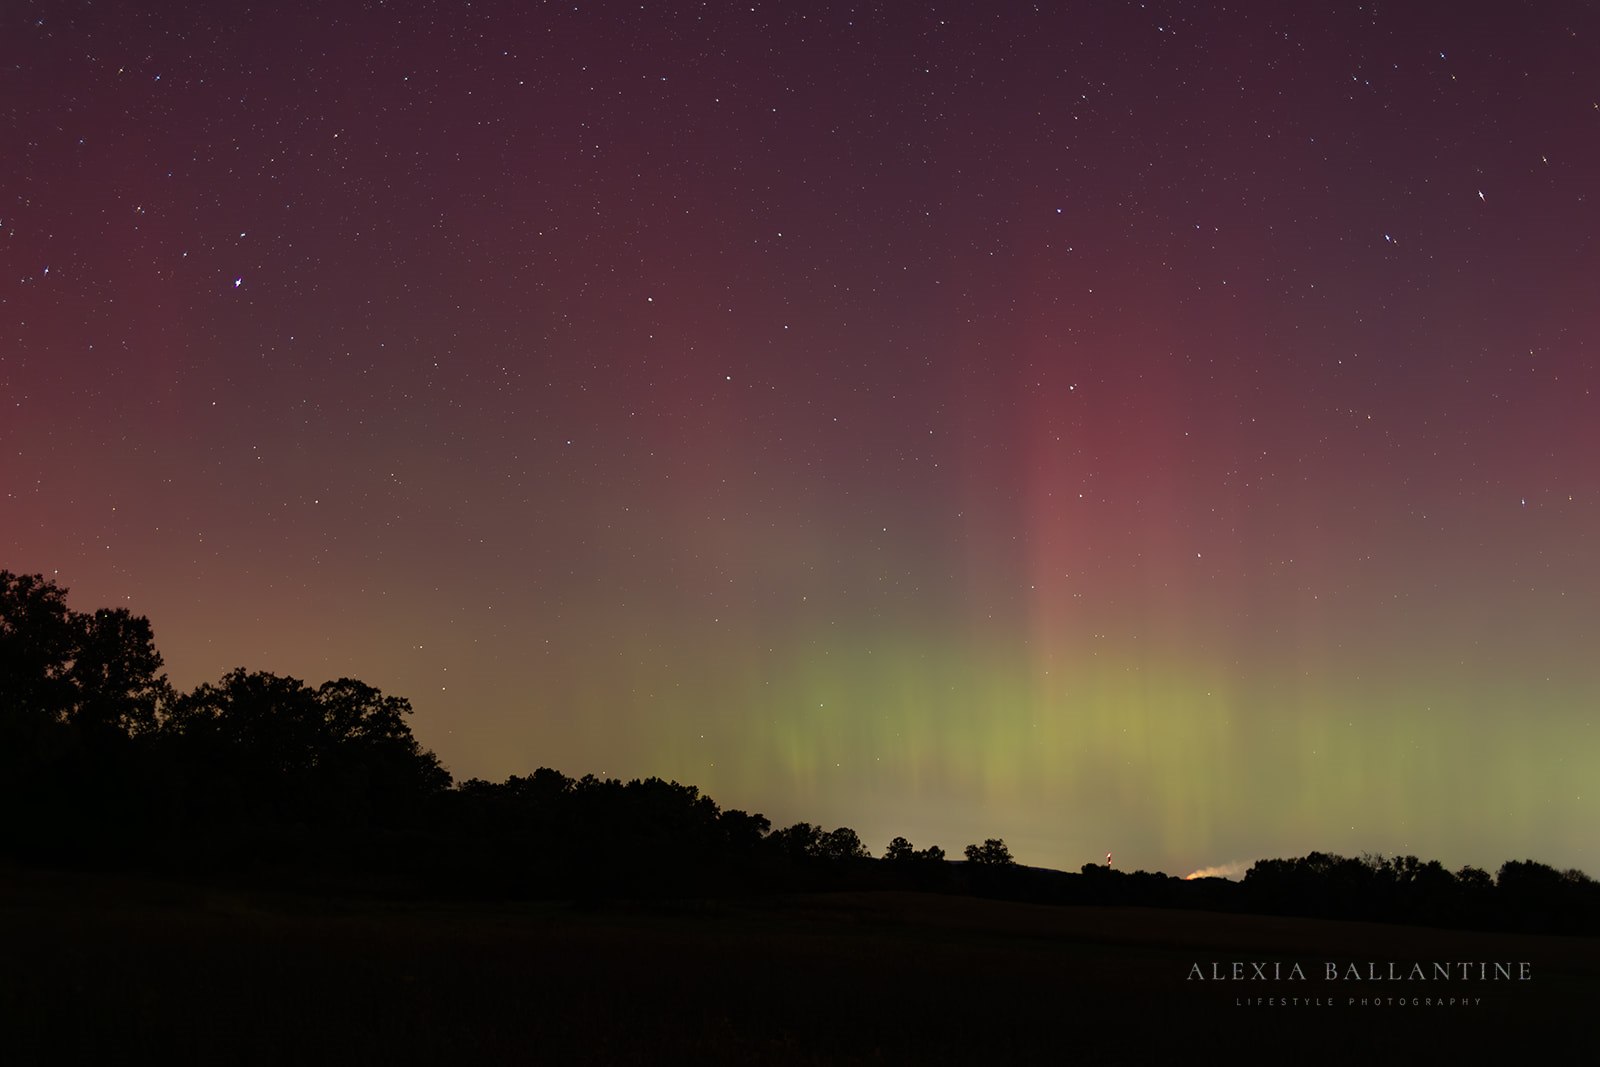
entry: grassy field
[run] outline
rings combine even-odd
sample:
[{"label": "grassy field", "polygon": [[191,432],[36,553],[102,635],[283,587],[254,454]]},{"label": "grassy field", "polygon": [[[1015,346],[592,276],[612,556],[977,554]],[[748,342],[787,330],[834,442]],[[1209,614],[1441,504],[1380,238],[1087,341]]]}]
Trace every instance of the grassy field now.
[{"label": "grassy field", "polygon": [[[0,874],[0,1004],[5,1062],[321,1063],[1088,1063],[1209,1061],[1390,1062],[1425,1055],[1469,1063],[1570,1049],[1592,1060],[1600,995],[1600,941],[1132,908],[1050,907],[911,893],[857,893],[585,911],[558,904],[441,904],[333,897],[33,871]],[[1391,961],[1528,961],[1532,981],[1327,982],[1322,965]],[[1236,960],[1302,964],[1306,981],[1195,981],[1190,967]],[[1399,998],[1480,1000],[1474,1005],[1372,1003]],[[1247,1002],[1297,996],[1301,1004]]]}]

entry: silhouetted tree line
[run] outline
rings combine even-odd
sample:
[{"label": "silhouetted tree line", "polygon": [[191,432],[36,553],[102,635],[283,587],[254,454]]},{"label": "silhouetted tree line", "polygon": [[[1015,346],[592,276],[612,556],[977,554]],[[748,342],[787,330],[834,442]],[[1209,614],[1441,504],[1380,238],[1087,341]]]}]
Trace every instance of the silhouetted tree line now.
[{"label": "silhouetted tree line", "polygon": [[11,852],[66,861],[138,861],[169,857],[225,862],[240,854],[263,856],[351,836],[412,828],[452,780],[434,755],[418,746],[406,722],[409,703],[347,678],[312,688],[296,679],[240,669],[185,694],[175,691],[164,674],[148,620],[120,609],[81,613],[68,609],[64,589],[41,577],[0,572],[0,801],[8,815],[0,832]]},{"label": "silhouetted tree line", "polygon": [[312,872],[457,894],[585,899],[662,897],[822,888],[919,888],[1051,903],[1135,904],[1459,925],[1600,932],[1600,886],[1577,870],[1561,872],[1531,861],[1506,863],[1495,878],[1471,866],[1454,873],[1414,857],[1352,859],[1320,853],[1255,863],[1241,883],[1119,871],[1089,863],[1077,874],[1021,867],[1000,838],[966,846],[964,863],[949,863],[938,845],[920,850],[896,836],[876,861],[854,830],[801,823],[775,830],[765,816],[721,807],[694,787],[660,780],[573,779],[547,767],[497,784],[475,779],[458,784],[410,732],[410,703],[348,678],[312,687],[296,679],[240,669],[183,694],[169,684],[147,620],[122,609],[80,613],[67,607],[65,590],[42,576],[0,572],[0,850],[22,860],[173,871]]},{"label": "silhouetted tree line", "polygon": [[1423,861],[1415,856],[1388,857],[1370,855],[1354,858],[1313,852],[1302,858],[1259,860],[1246,873],[1240,888],[1245,902],[1251,911],[1454,926],[1508,926],[1531,931],[1600,931],[1600,885],[1577,869],[1561,871],[1530,860],[1506,862],[1493,879],[1484,869],[1467,866],[1453,873],[1437,861]]},{"label": "silhouetted tree line", "polygon": [[309,869],[406,878],[442,891],[591,897],[704,893],[726,888],[813,887],[872,883],[870,853],[854,830],[801,823],[774,832],[765,816],[721,808],[695,788],[654,778],[626,783],[589,776],[575,780],[547,768],[497,784],[474,779],[459,785],[409,731],[410,703],[348,678],[311,687],[297,679],[239,669],[183,694],[169,684],[147,620],[122,609],[83,613],[69,609],[65,590],[43,577],[0,571],[0,800],[9,816],[0,825],[0,850],[17,857],[61,863],[211,870]]}]

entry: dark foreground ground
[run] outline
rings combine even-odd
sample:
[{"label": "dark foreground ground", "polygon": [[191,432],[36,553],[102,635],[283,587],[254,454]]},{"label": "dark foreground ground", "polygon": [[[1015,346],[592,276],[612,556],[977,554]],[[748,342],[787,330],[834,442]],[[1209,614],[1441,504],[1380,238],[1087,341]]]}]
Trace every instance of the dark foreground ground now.
[{"label": "dark foreground ground", "polygon": [[[853,893],[645,908],[395,902],[0,869],[0,1058],[2,1062],[313,1063],[928,1063],[1403,1062],[1523,1062],[1532,1056],[1571,1055],[1593,1063],[1600,1005],[1600,940],[1504,935],[1363,924],[1127,908],[1047,907],[915,893]],[[1378,982],[1349,978],[1348,964],[1389,961],[1526,961],[1531,981]],[[1307,980],[1195,981],[1190,970],[1238,960],[1301,966]],[[1345,975],[1339,982],[1323,978],[1329,960]]]}]

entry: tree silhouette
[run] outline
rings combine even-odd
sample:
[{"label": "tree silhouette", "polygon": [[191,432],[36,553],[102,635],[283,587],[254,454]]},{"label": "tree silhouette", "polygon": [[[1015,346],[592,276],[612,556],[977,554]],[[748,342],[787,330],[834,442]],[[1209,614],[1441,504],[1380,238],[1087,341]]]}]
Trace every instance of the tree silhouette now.
[{"label": "tree silhouette", "polygon": [[908,840],[902,836],[897,836],[888,844],[883,859],[898,863],[925,862],[942,862],[945,858],[945,852],[938,846],[932,846],[923,850],[916,850]]},{"label": "tree silhouette", "polygon": [[823,836],[819,843],[818,854],[820,858],[833,861],[843,861],[855,859],[870,858],[870,853],[855,830],[847,827],[839,827]]},{"label": "tree silhouette", "polygon": [[818,826],[802,822],[774,832],[766,840],[768,847],[776,854],[794,861],[819,861],[838,862],[871,857],[856,831],[847,827],[840,827],[832,831],[824,831]]},{"label": "tree silhouette", "polygon": [[18,843],[48,840],[60,828],[44,824],[58,818],[64,765],[73,757],[73,744],[65,723],[74,701],[74,686],[70,674],[77,642],[74,617],[67,607],[63,589],[37,575],[17,575],[0,570],[0,801],[8,811],[34,810],[44,817],[26,821],[6,820],[4,833]]},{"label": "tree silhouette", "polygon": [[806,822],[801,822],[773,832],[767,840],[768,844],[775,852],[792,860],[802,860],[816,857],[820,853],[823,831],[818,827]]},{"label": "tree silhouette", "polygon": [[73,703],[70,671],[76,652],[76,623],[64,600],[67,591],[37,575],[19,575],[0,570],[0,706],[8,723],[35,724],[62,720]]},{"label": "tree silhouette", "polygon": [[1015,862],[1003,839],[991,838],[984,841],[982,845],[970,844],[965,848],[965,857],[968,863],[984,866],[998,866],[1013,865]]},{"label": "tree silhouette", "polygon": [[759,814],[752,815],[741,810],[722,811],[719,821],[729,848],[735,852],[745,854],[753,852],[771,830],[770,820]]},{"label": "tree silhouette", "polygon": [[412,712],[408,702],[351,679],[330,680],[314,690],[298,679],[240,668],[175,700],[162,728],[162,738],[187,773],[189,812],[205,824],[234,819],[315,827],[334,825],[394,825],[407,821],[430,796],[450,787],[450,777],[436,757],[416,743],[404,718]]},{"label": "tree silhouette", "polygon": [[64,723],[86,731],[113,732],[130,737],[156,728],[159,709],[172,698],[148,621],[121,608],[86,614],[71,611],[66,604],[66,590],[40,576],[0,571],[0,706],[8,723]]},{"label": "tree silhouette", "polygon": [[19,575],[0,570],[0,802],[8,809],[34,812],[28,820],[12,820],[0,834],[0,841],[59,859],[79,858],[90,852],[124,852],[132,848],[156,791],[148,775],[147,742],[172,696],[146,620],[123,609],[85,614],[68,609],[65,589],[39,575]]},{"label": "tree silhouette", "polygon": [[74,721],[85,728],[113,731],[132,736],[147,734],[157,729],[159,712],[172,703],[173,692],[161,670],[164,661],[155,647],[150,623],[144,616],[133,616],[127,609],[113,609],[80,616],[77,653],[68,675],[76,691],[76,706],[71,713]]}]

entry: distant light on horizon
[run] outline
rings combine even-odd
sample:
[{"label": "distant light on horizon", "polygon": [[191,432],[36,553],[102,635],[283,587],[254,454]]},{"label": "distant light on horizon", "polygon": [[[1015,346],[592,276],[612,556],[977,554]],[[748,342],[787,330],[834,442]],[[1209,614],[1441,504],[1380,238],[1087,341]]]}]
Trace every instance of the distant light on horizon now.
[{"label": "distant light on horizon", "polygon": [[1231,880],[1238,880],[1254,864],[1243,861],[1235,861],[1229,863],[1201,868],[1183,876],[1184,880],[1194,880],[1208,878],[1219,878]]}]

